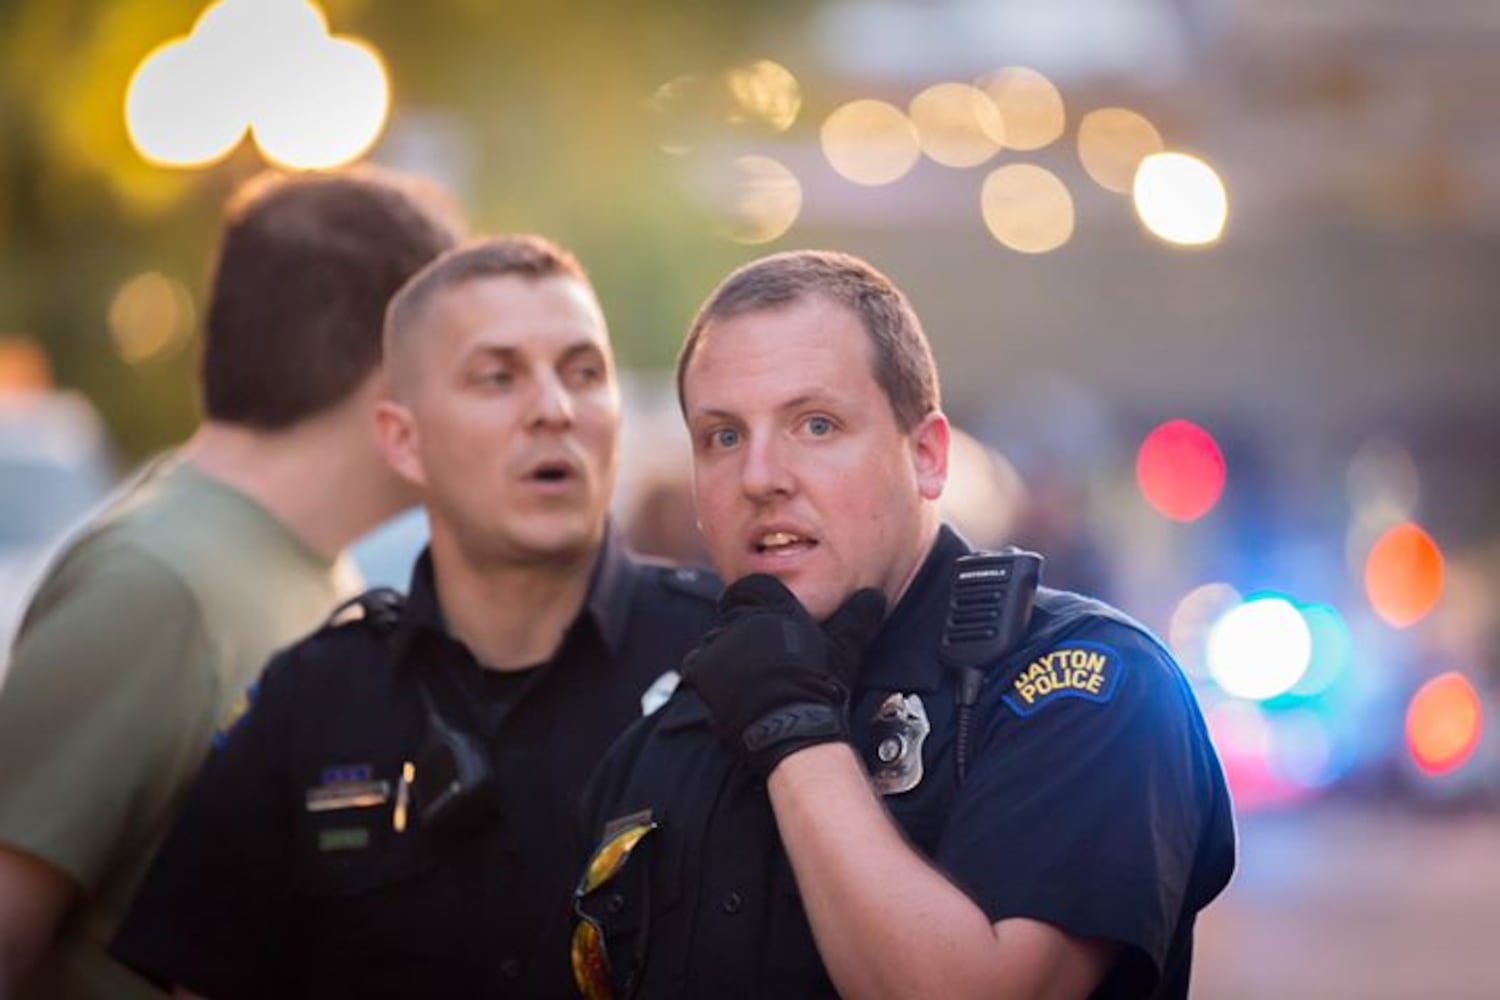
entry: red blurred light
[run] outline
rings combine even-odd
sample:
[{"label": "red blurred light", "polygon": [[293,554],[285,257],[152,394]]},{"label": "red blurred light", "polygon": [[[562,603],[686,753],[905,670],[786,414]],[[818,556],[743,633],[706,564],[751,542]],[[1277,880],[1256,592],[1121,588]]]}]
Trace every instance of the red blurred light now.
[{"label": "red blurred light", "polygon": [[1225,460],[1215,440],[1207,431],[1189,421],[1180,419],[1166,422],[1155,428],[1142,443],[1137,458],[1136,469],[1138,482],[1145,498],[1153,507],[1168,518],[1184,522],[1196,520],[1212,509],[1222,494],[1226,477]]},{"label": "red blurred light", "polygon": [[1415,524],[1407,522],[1392,527],[1378,539],[1367,557],[1365,571],[1366,593],[1372,607],[1379,616],[1394,627],[1402,628],[1412,625],[1431,611],[1441,595],[1444,575],[1443,557],[1438,546],[1428,534]]},{"label": "red blurred light", "polygon": [[1431,679],[1416,692],[1409,706],[1406,719],[1407,744],[1413,759],[1424,772],[1435,775],[1455,770],[1470,758],[1478,745],[1482,731],[1482,706],[1478,695],[1471,683],[1458,672],[1448,672]]}]

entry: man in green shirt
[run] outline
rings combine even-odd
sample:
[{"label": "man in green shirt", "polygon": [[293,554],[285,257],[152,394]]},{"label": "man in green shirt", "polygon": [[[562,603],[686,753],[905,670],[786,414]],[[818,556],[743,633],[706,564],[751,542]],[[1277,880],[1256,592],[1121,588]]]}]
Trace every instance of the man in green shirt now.
[{"label": "man in green shirt", "polygon": [[102,950],[214,736],[272,653],[313,628],[359,581],[340,553],[352,540],[415,500],[408,487],[387,467],[376,446],[372,412],[385,387],[380,369],[382,320],[387,301],[407,278],[457,240],[451,216],[408,183],[375,173],[254,181],[230,205],[208,308],[201,373],[204,423],[176,453],[152,464],[78,534],[49,570],[22,621],[0,697],[0,996],[123,997],[156,995]]}]

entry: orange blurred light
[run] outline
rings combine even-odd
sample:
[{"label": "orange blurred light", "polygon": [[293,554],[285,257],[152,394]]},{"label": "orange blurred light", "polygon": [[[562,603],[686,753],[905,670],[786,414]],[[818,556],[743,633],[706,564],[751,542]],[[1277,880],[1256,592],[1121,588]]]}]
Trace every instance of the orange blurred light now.
[{"label": "orange blurred light", "polygon": [[1174,520],[1188,522],[1198,519],[1212,509],[1222,494],[1226,477],[1225,460],[1215,440],[1207,431],[1189,421],[1178,419],[1161,424],[1147,436],[1138,453],[1136,468],[1138,483],[1147,501],[1162,514]]},{"label": "orange blurred light", "polygon": [[1478,694],[1470,682],[1458,672],[1448,672],[1431,679],[1417,691],[1409,706],[1406,718],[1406,735],[1408,748],[1416,764],[1426,773],[1436,775],[1452,771],[1463,765],[1474,753],[1482,733],[1482,708]]},{"label": "orange blurred light", "polygon": [[1386,622],[1396,628],[1406,628],[1429,614],[1441,595],[1444,575],[1443,555],[1434,540],[1421,528],[1410,522],[1404,522],[1389,529],[1378,539],[1370,551],[1365,563],[1365,590],[1372,609]]}]

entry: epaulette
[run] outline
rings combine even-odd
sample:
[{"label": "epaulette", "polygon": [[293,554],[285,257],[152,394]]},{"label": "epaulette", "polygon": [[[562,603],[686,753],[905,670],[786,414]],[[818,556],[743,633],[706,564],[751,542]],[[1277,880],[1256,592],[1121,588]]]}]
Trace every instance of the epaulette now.
[{"label": "epaulette", "polygon": [[722,590],[722,583],[713,573],[697,567],[660,565],[656,567],[662,585],[668,589],[710,603],[715,603]]},{"label": "epaulette", "polygon": [[376,587],[345,601],[333,610],[324,623],[324,628],[335,628],[353,624],[363,624],[383,634],[392,631],[400,623],[405,607],[405,596],[397,590],[387,587]]}]

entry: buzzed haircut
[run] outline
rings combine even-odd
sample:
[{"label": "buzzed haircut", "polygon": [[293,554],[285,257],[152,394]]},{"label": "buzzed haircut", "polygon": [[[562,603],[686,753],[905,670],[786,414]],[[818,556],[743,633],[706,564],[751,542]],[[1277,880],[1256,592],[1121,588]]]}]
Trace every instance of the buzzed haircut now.
[{"label": "buzzed haircut", "polygon": [[247,183],[230,202],[210,292],[201,365],[203,408],[207,418],[269,431],[281,430],[329,409],[348,398],[378,366],[381,359],[383,318],[390,298],[415,272],[458,241],[462,231],[457,214],[434,187],[394,174],[367,169],[340,175],[265,176]]},{"label": "buzzed haircut", "polygon": [[530,281],[560,276],[575,280],[592,294],[592,287],[585,271],[572,254],[542,236],[522,234],[476,239],[449,250],[432,261],[408,281],[391,300],[386,314],[384,338],[387,357],[395,357],[415,326],[419,324],[430,306],[441,293],[475,280],[490,278],[519,277]]},{"label": "buzzed haircut", "polygon": [[925,333],[907,298],[886,276],[865,261],[850,255],[831,251],[801,250],[770,255],[741,267],[719,285],[700,308],[691,325],[678,356],[676,376],[679,401],[685,412],[684,376],[710,322],[756,312],[787,308],[814,296],[848,308],[859,318],[872,343],[872,374],[888,400],[900,428],[907,432],[940,406],[940,389],[937,371]]}]

